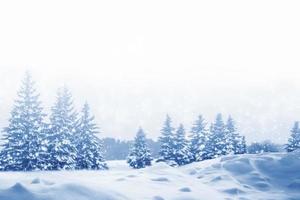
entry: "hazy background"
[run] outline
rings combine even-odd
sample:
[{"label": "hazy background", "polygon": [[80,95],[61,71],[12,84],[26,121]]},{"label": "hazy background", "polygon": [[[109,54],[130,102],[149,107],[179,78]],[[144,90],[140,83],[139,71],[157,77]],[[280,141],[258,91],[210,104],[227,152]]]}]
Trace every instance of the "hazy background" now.
[{"label": "hazy background", "polygon": [[102,136],[111,136],[123,139],[133,138],[138,126],[143,126],[149,137],[156,138],[167,113],[172,117],[176,126],[182,121],[188,130],[198,114],[203,114],[210,123],[217,113],[221,112],[226,116],[230,114],[236,119],[240,131],[251,141],[267,139],[282,143],[286,142],[293,121],[300,120],[300,1],[240,1],[108,1],[15,1],[0,1],[0,127],[6,126],[9,112],[26,68],[31,71],[41,93],[44,107],[48,111],[54,102],[56,89],[65,84],[71,89],[78,109],[86,100],[91,104],[92,110],[102,131]]}]

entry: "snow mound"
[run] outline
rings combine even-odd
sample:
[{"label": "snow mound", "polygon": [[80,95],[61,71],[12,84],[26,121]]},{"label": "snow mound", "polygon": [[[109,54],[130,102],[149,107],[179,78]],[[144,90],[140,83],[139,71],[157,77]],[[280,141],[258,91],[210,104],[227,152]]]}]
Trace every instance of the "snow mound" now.
[{"label": "snow mound", "polygon": [[1,190],[0,193],[0,200],[35,200],[39,199],[25,187],[20,183],[17,183],[11,187],[7,189]]},{"label": "snow mound", "polygon": [[154,195],[153,200],[163,200],[165,199],[159,196],[155,196]]},{"label": "snow mound", "polygon": [[[282,153],[272,154],[250,155],[246,155],[226,156],[222,158],[216,159],[213,161],[195,163],[188,166],[184,167],[186,172],[193,176],[197,176],[200,181],[215,188],[229,197],[232,196],[237,196],[241,198],[255,199],[259,197],[263,199],[300,199],[300,152],[295,152],[286,154]],[[193,170],[190,169],[192,166]]]},{"label": "snow mound", "polygon": [[105,200],[133,200],[137,199],[158,200],[191,200],[208,199],[213,200],[236,199],[242,200],[263,199],[300,199],[300,152],[286,154],[282,153],[253,155],[236,155],[225,156],[217,159],[194,163],[181,167],[171,167],[163,163],[154,163],[154,165],[143,169],[135,170],[128,167],[126,161],[117,161],[107,162],[111,169],[104,171],[66,171],[44,172],[0,172],[0,200],[94,200],[98,199]]},{"label": "snow mound", "polygon": [[[67,184],[54,189],[55,196],[59,195],[60,199],[65,200],[86,200],[88,196],[88,199],[97,199],[110,200],[114,200],[121,199],[119,200],[127,199],[116,193],[116,192],[100,190],[95,191],[77,184]],[[49,190],[52,191],[54,190]]]},{"label": "snow mound", "polygon": [[165,177],[160,177],[156,178],[152,178],[151,180],[153,181],[162,182],[169,182],[169,179]]},{"label": "snow mound", "polygon": [[32,180],[31,184],[40,184],[40,182],[41,182],[39,178],[36,178]]},{"label": "snow mound", "polygon": [[184,188],[180,188],[179,191],[184,192],[191,192],[191,189],[188,187],[182,187]]},{"label": "snow mound", "polygon": [[16,183],[15,185],[7,189],[0,191],[0,200],[53,200],[57,199],[66,200],[81,200],[92,199],[115,200],[123,200],[127,199],[121,195],[117,193],[98,190],[99,191],[94,191],[83,186],[74,184],[65,184],[58,187],[44,189],[37,192],[31,192],[20,183]]},{"label": "snow mound", "polygon": [[153,165],[147,168],[144,169],[155,171],[156,170],[168,170],[174,168],[172,167],[166,163],[164,162],[155,162],[157,163],[153,163]]}]

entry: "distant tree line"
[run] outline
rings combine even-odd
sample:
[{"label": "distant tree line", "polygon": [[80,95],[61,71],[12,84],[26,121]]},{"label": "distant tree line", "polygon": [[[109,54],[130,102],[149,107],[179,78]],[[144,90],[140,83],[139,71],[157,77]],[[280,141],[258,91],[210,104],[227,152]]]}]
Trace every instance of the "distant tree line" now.
[{"label": "distant tree line", "polygon": [[[109,137],[106,137],[102,139],[103,143],[104,150],[105,150],[103,155],[106,160],[125,160],[127,157],[132,146],[134,141],[133,140],[127,141],[129,140],[122,140]],[[146,138],[146,143],[150,150],[151,154],[154,157],[152,158],[157,158],[160,145],[158,141],[154,141],[154,140],[150,138]]]},{"label": "distant tree line", "polygon": [[[106,160],[122,160],[126,159],[129,153],[131,147],[133,143],[133,140],[128,141],[126,140],[121,140],[113,138],[108,137],[108,138],[102,138],[104,150],[105,148],[104,156]],[[251,144],[247,145],[247,153],[252,154],[257,154],[269,152],[283,152],[284,150],[284,145],[277,144],[272,142],[269,140],[264,140],[266,141],[258,142],[252,142]],[[160,145],[159,141],[155,141],[147,137],[146,142],[146,143],[150,150],[152,156],[154,160],[159,158],[159,153]]]},{"label": "distant tree line", "polygon": [[247,153],[252,154],[256,154],[270,152],[279,152],[283,151],[283,146],[278,144],[276,144],[268,140],[261,142],[254,142],[250,144],[247,148]]}]

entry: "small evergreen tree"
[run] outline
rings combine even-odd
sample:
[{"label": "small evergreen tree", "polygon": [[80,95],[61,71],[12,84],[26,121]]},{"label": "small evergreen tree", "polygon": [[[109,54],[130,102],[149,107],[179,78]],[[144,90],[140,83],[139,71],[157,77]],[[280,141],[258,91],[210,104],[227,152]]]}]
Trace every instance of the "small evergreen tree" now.
[{"label": "small evergreen tree", "polygon": [[77,156],[76,161],[77,169],[91,169],[95,170],[100,169],[107,169],[107,165],[104,161],[103,154],[103,148],[102,141],[96,137],[96,134],[99,133],[98,128],[94,122],[94,116],[90,116],[90,111],[89,104],[85,103],[83,108],[81,117],[78,124],[76,136],[76,140]]},{"label": "small evergreen tree", "polygon": [[186,164],[190,162],[190,156],[187,142],[185,136],[185,130],[183,125],[181,123],[180,126],[178,128],[174,137],[174,148],[173,153],[174,159],[173,159],[177,164],[178,165],[182,165]]},{"label": "small evergreen tree", "polygon": [[45,127],[44,119],[45,115],[41,106],[41,103],[39,99],[39,95],[36,91],[34,82],[31,77],[31,75],[27,72],[21,86],[10,117],[8,127],[4,128],[4,140],[5,140],[1,154],[1,164],[3,170],[20,171],[27,171],[44,169],[44,162],[42,158],[45,157],[46,150],[45,145],[43,142]]},{"label": "small evergreen tree", "polygon": [[247,153],[247,148],[245,136],[239,136],[238,139],[239,139],[237,144],[237,148],[236,149],[235,154],[243,154]]},{"label": "small evergreen tree", "polygon": [[142,128],[140,128],[137,133],[132,147],[127,158],[127,163],[133,168],[140,169],[138,168],[143,168],[147,166],[150,166],[151,164],[152,159],[150,151],[147,146],[146,143],[146,136]]},{"label": "small evergreen tree", "polygon": [[76,128],[77,114],[74,110],[72,96],[68,89],[65,87],[58,91],[56,100],[55,104],[52,108],[52,113],[50,117],[50,125],[48,134],[47,139],[49,144],[48,149],[50,155],[49,160],[49,168],[53,170],[68,169],[75,169],[76,165],[76,161],[77,153],[74,138],[75,133],[76,135]]},{"label": "small evergreen tree", "polygon": [[287,152],[291,152],[297,150],[295,149],[300,149],[300,133],[299,122],[297,122],[299,121],[295,122],[293,127],[291,131],[291,135],[288,141],[288,145],[287,143],[286,148]]},{"label": "small evergreen tree", "polygon": [[224,122],[223,122],[221,114],[218,114],[214,123],[211,124],[209,138],[207,145],[207,149],[208,155],[207,153],[207,158],[215,158],[221,155],[226,155],[227,151],[226,145],[225,128]]},{"label": "small evergreen tree", "polygon": [[159,157],[158,161],[166,161],[164,162],[174,161],[174,157],[173,153],[174,147],[174,132],[173,134],[174,129],[171,125],[171,119],[167,114],[166,120],[164,123],[163,127],[161,130],[161,135],[159,138],[160,145]]},{"label": "small evergreen tree", "polygon": [[191,159],[190,160],[191,162],[204,160],[207,154],[206,149],[206,144],[208,140],[208,133],[206,129],[206,122],[205,124],[204,119],[201,114],[193,125],[191,129],[191,133],[189,146],[189,150],[191,155]]}]

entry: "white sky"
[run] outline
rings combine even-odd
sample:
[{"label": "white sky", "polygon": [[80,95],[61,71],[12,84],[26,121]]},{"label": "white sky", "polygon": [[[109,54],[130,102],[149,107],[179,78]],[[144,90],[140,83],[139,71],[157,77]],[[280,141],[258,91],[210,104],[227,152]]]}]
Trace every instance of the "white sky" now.
[{"label": "white sky", "polygon": [[238,121],[239,129],[250,141],[268,139],[285,143],[294,120],[300,120],[300,1],[295,1],[257,0],[245,1],[240,0],[232,1],[83,1],[11,1],[0,1],[0,126],[7,124],[7,117],[21,79],[26,69],[30,69],[39,87],[46,109],[52,105],[57,87],[66,84],[71,88],[77,106],[86,100],[90,102],[102,132],[102,136],[111,136],[127,139],[133,137],[139,125],[143,126],[150,137],[157,138],[166,113],[170,114],[174,120],[174,125],[183,122],[188,129],[198,114],[202,114],[211,122],[217,112],[222,112],[226,115],[231,114]]}]

